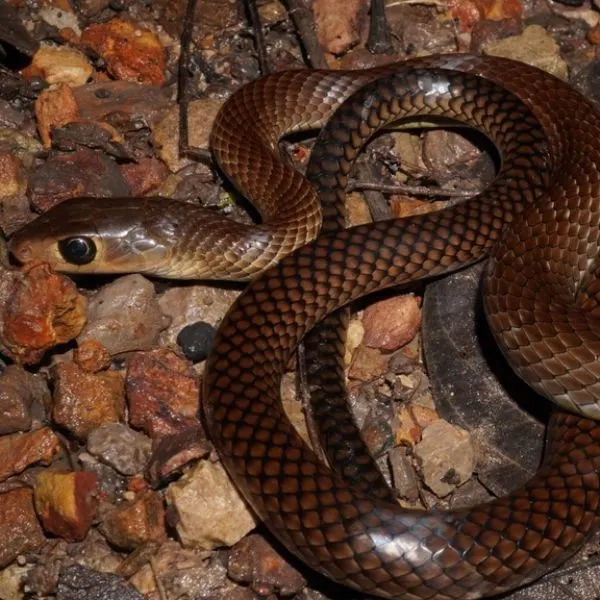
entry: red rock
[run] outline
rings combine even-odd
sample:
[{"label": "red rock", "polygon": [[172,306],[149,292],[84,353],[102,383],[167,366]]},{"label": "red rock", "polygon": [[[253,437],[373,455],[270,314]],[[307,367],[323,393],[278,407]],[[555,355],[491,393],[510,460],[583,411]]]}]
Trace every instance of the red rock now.
[{"label": "red rock", "polygon": [[165,512],[162,498],[159,494],[151,490],[146,490],[136,497],[133,502],[123,503],[107,514],[102,521],[101,529],[110,543],[120,548],[133,550],[149,542],[163,543],[166,539],[165,518]]},{"label": "red rock", "polygon": [[88,373],[74,363],[62,362],[53,369],[54,391],[54,401],[52,409],[52,417],[53,421],[68,430],[71,434],[80,439],[85,439],[90,432],[105,423],[123,421],[125,413],[124,382],[122,376],[118,373],[113,371],[94,373]]},{"label": "red rock", "polygon": [[98,340],[89,339],[82,342],[74,352],[73,357],[74,362],[84,371],[90,373],[94,373],[108,368],[110,364],[110,356],[108,351]]},{"label": "red rock", "polygon": [[165,52],[158,38],[155,33],[134,23],[119,19],[113,19],[107,23],[93,24],[86,28],[81,37],[81,43],[95,51],[105,60],[109,73],[118,79],[160,85],[164,84],[164,74],[166,63]]},{"label": "red rock", "polygon": [[37,99],[35,105],[35,111],[38,124],[38,129],[43,143],[46,148],[51,148],[51,131],[53,127],[59,127],[77,119],[79,115],[79,111],[71,87],[65,84],[61,84],[54,88],[44,90]]},{"label": "red rock", "polygon": [[363,321],[365,332],[363,343],[367,346],[389,351],[393,351],[406,344],[414,338],[421,324],[420,300],[410,294],[380,301],[369,306],[364,312]]},{"label": "red rock", "polygon": [[133,196],[138,196],[145,195],[152,191],[156,190],[164,181],[168,175],[168,169],[162,161],[152,158],[144,158],[135,163],[126,163],[121,166],[121,170],[124,178],[130,189]]},{"label": "red rock", "polygon": [[126,390],[129,406],[130,425],[145,430],[151,437],[163,437],[198,424],[199,396],[199,381],[191,363],[165,348],[137,354],[129,361],[126,379]]},{"label": "red rock", "polygon": [[85,313],[86,299],[78,293],[74,283],[68,278],[53,272],[47,264],[32,264],[23,271],[24,277],[16,283],[8,302],[4,307],[2,336],[2,341],[15,361],[27,364],[33,364],[39,361],[47,350],[55,345],[69,341],[81,332],[86,318]]},{"label": "red rock", "polygon": [[44,543],[45,539],[34,509],[32,493],[30,489],[18,488],[0,495],[0,568],[6,567],[21,554],[35,550]]},{"label": "red rock", "polygon": [[35,507],[45,530],[69,541],[79,541],[84,538],[96,515],[97,507],[97,476],[93,473],[81,471],[77,472],[45,470],[37,475],[34,491]]},{"label": "red rock", "polygon": [[50,466],[54,456],[60,449],[60,441],[50,428],[45,427],[34,431],[22,434],[18,433],[0,437],[0,455],[2,459],[0,463],[0,482],[25,470],[28,466],[38,463]]}]

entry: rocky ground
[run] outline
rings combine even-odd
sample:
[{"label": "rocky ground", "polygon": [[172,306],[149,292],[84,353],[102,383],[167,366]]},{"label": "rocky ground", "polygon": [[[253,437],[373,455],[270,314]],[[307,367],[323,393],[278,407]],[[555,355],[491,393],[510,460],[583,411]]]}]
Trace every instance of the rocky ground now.
[{"label": "rocky ground", "polygon": [[[0,600],[17,600],[27,597],[151,599],[359,598],[320,579],[288,556],[256,521],[228,479],[198,418],[203,367],[217,325],[243,286],[151,280],[140,275],[71,279],[40,263],[21,269],[9,263],[4,242],[0,270],[0,355]],[[356,69],[433,53],[462,51],[507,56],[533,64],[571,82],[592,100],[600,96],[600,12],[586,0],[562,4],[541,0],[386,0],[387,29],[370,28],[369,0],[257,1],[199,0],[190,22],[185,0],[6,0],[0,7],[0,163],[0,227],[6,238],[37,215],[66,198],[159,195],[208,206],[243,221],[250,218],[210,159],[208,138],[214,116],[230,93],[264,73],[307,66]],[[405,507],[444,508],[488,498],[494,490],[480,475],[490,457],[480,436],[440,417],[423,367],[420,336],[423,287],[405,295],[387,295],[355,307],[346,356],[351,401],[365,438]],[[348,208],[352,224],[428,210],[478,191],[494,176],[494,162],[474,137],[448,130],[384,133],[369,145],[354,174]],[[513,598],[598,598],[595,543],[591,543],[574,565],[551,580],[552,588],[518,592]],[[304,436],[309,439],[292,372],[284,382],[285,409]],[[281,145],[300,170],[306,163],[314,138]],[[188,105],[182,130],[178,97]],[[188,50],[185,70],[178,67],[182,50]],[[186,23],[190,26],[189,44],[181,45]],[[261,26],[250,25],[255,7]]]}]

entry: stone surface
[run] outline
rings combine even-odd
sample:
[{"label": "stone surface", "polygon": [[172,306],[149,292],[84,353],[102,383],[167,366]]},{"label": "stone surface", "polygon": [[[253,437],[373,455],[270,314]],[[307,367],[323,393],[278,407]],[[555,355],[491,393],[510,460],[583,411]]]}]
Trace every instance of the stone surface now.
[{"label": "stone surface", "polygon": [[3,459],[0,463],[0,482],[25,470],[28,466],[38,463],[50,466],[54,456],[60,451],[60,441],[54,432],[49,427],[45,427],[31,432],[0,436],[0,455]]},{"label": "stone surface", "polygon": [[200,461],[196,467],[177,482],[170,485],[167,491],[167,501],[176,516],[175,526],[180,540],[184,546],[206,549],[213,549],[222,546],[232,546],[256,526],[256,519],[238,493],[222,466],[218,463]]},{"label": "stone surface", "polygon": [[66,84],[70,86],[79,86],[85,84],[95,71],[86,56],[77,49],[64,46],[42,45],[34,56],[31,64],[25,71],[25,76],[40,75],[49,85]]},{"label": "stone surface", "polygon": [[72,565],[61,572],[58,583],[56,596],[57,600],[144,600],[144,597],[121,577],[110,573],[102,573],[81,565]]}]

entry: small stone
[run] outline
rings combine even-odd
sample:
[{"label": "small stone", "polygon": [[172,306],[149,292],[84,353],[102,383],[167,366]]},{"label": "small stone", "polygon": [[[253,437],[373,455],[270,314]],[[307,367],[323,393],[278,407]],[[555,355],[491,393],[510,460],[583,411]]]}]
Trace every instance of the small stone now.
[{"label": "small stone", "polygon": [[[160,157],[168,167],[171,172],[176,172],[193,161],[188,158],[180,156],[179,147],[179,106],[174,106],[168,113],[161,122],[156,125],[153,130],[153,141]],[[188,109],[188,128],[189,134],[188,145],[193,148],[202,149],[207,149],[209,145],[209,140],[213,122],[223,102],[212,98],[201,98],[190,103]]]},{"label": "small stone", "polygon": [[141,275],[136,274],[122,277],[104,287],[88,301],[88,322],[78,338],[79,345],[90,338],[99,341],[108,351],[110,355],[156,347],[159,334],[169,322],[161,313],[153,284]]},{"label": "small stone", "polygon": [[56,600],[144,600],[144,596],[140,593],[122,577],[111,573],[102,573],[79,564],[75,564],[62,570],[60,575],[56,592]]},{"label": "small stone", "polygon": [[2,459],[0,463],[0,481],[4,481],[10,477],[23,471],[31,465],[38,463],[50,466],[54,456],[60,451],[60,442],[58,438],[50,428],[45,427],[38,430],[22,434],[18,433],[10,435],[0,436],[0,455]]},{"label": "small stone", "polygon": [[358,318],[352,318],[349,323],[346,338],[346,346],[345,350],[344,363],[347,367],[351,364],[354,353],[363,341],[364,335],[364,327],[362,321]]},{"label": "small stone", "polygon": [[78,0],[77,5],[78,10],[83,16],[87,18],[92,17],[100,13],[111,4],[111,0]]},{"label": "small stone", "polygon": [[531,25],[526,27],[522,34],[486,44],[482,46],[482,53],[488,55],[499,56],[513,59],[537,67],[565,80],[568,76],[568,69],[566,61],[561,57],[559,45],[549,33],[542,27],[538,25]]},{"label": "small stone", "polygon": [[121,170],[124,178],[131,192],[132,196],[141,196],[157,190],[164,182],[168,175],[168,169],[162,161],[154,158],[142,158],[137,161],[121,165]]},{"label": "small stone", "polygon": [[83,470],[95,474],[98,480],[98,489],[99,497],[106,502],[116,502],[122,499],[128,488],[129,482],[129,478],[120,474],[112,467],[98,460],[87,452],[83,451],[78,453],[77,458]]},{"label": "small stone", "polygon": [[106,23],[92,24],[85,29],[81,38],[81,43],[97,52],[105,61],[109,72],[117,79],[157,85],[163,85],[165,81],[164,75],[166,64],[165,52],[156,34],[148,29],[141,27],[135,23],[116,18]]},{"label": "small stone", "polygon": [[472,475],[474,467],[474,450],[469,433],[440,419],[431,424],[423,430],[422,439],[414,448],[414,452],[420,463],[425,484],[440,498],[445,497],[457,487],[465,483]]},{"label": "small stone", "polygon": [[389,351],[394,351],[411,341],[416,334],[421,324],[421,315],[420,302],[414,295],[406,295],[379,301],[369,306],[365,311],[363,317],[363,323],[365,330],[364,344],[369,347]]},{"label": "small stone", "polygon": [[48,159],[39,167],[31,173],[30,179],[31,199],[33,206],[40,212],[45,212],[67,198],[88,196],[100,198],[105,197],[127,197],[130,192],[118,166],[102,152],[83,147],[78,147],[74,152],[66,153],[52,153]]},{"label": "small stone", "polygon": [[368,205],[362,195],[356,192],[352,192],[348,194],[346,202],[347,204],[347,214],[348,227],[356,226],[369,223],[372,221],[370,210]]},{"label": "small stone", "polygon": [[201,362],[206,359],[211,349],[216,332],[215,328],[209,324],[201,321],[184,327],[177,336],[177,341],[185,357],[195,363]]},{"label": "small stone", "polygon": [[27,178],[23,163],[16,155],[10,152],[0,151],[0,198],[6,198],[12,196],[20,195],[25,193],[27,188]]},{"label": "small stone", "polygon": [[45,539],[34,509],[32,490],[24,488],[19,488],[0,494],[0,569],[12,563],[20,555],[35,550],[44,543]]},{"label": "small stone", "polygon": [[0,569],[0,590],[2,590],[2,600],[24,600],[23,590],[25,583],[32,568],[29,564],[24,566],[20,565],[15,562],[3,569]]},{"label": "small stone", "polygon": [[54,470],[46,470],[38,474],[35,483],[34,491],[35,507],[45,530],[68,541],[78,541],[84,538],[96,515],[97,505],[97,478],[95,474],[81,471],[75,472]]},{"label": "small stone", "polygon": [[31,426],[32,422],[30,411],[32,403],[36,402],[42,406],[48,404],[49,392],[47,385],[41,376],[32,374],[17,365],[10,365],[5,368],[0,377],[0,435],[28,430]]},{"label": "small stone", "polygon": [[54,400],[52,408],[52,418],[55,423],[62,426],[78,439],[85,439],[91,431],[106,423],[111,423],[121,421],[125,414],[124,382],[122,376],[116,372],[89,373],[84,371],[74,363],[64,362],[56,365],[53,370],[54,390]]},{"label": "small stone", "polygon": [[113,510],[104,516],[101,526],[101,530],[111,544],[124,549],[133,550],[149,542],[163,543],[166,539],[165,514],[162,497],[157,493],[151,490],[145,490],[131,502],[122,503]]},{"label": "small stone", "polygon": [[85,322],[85,298],[79,294],[75,285],[69,278],[55,273],[46,264],[36,264],[24,269],[22,278],[18,280],[7,303],[3,305],[3,313],[0,318],[4,322],[0,337],[4,345],[10,352],[14,360],[26,364],[34,364],[39,361],[47,350],[58,344],[68,342],[80,333]]},{"label": "small stone", "polygon": [[417,475],[411,460],[407,452],[407,448],[403,446],[390,449],[388,456],[393,476],[394,488],[400,497],[412,503],[416,503],[419,499],[419,483]]},{"label": "small stone", "polygon": [[402,404],[399,409],[395,421],[397,425],[394,430],[396,445],[404,445],[413,446],[421,440],[423,429],[441,418],[435,409],[430,408],[416,404]]},{"label": "small stone", "polygon": [[198,378],[191,364],[171,351],[164,349],[159,349],[134,355],[129,362],[126,378],[126,386],[129,405],[130,424],[145,431],[153,438],[172,434],[197,424],[199,407],[199,385]]},{"label": "small stone", "polygon": [[181,542],[184,546],[211,549],[223,546],[229,547],[237,542],[256,526],[256,520],[239,494],[222,466],[218,463],[200,461],[196,467],[177,482],[170,485],[167,491],[167,501],[176,516],[175,526]]},{"label": "small stone", "polygon": [[50,84],[65,84],[71,86],[77,86],[84,85],[95,71],[85,55],[77,49],[66,46],[59,46],[43,45],[35,54],[31,63],[24,71],[24,77],[40,76]]},{"label": "small stone", "polygon": [[353,358],[348,374],[349,378],[358,380],[364,382],[369,381],[381,375],[386,372],[388,365],[388,359],[382,354],[380,350],[361,345],[355,352]]},{"label": "small stone", "polygon": [[35,107],[35,111],[39,133],[45,148],[51,148],[51,130],[55,127],[60,127],[69,123],[77,119],[79,115],[79,110],[71,89],[67,84],[59,84],[56,88],[43,90],[36,100]]},{"label": "small stone", "polygon": [[229,556],[228,567],[228,575],[236,582],[250,584],[255,593],[260,597],[268,597],[277,594],[284,597],[297,595],[305,586],[307,580],[291,565],[259,534],[252,534],[244,538],[233,547]]},{"label": "small stone", "polygon": [[342,54],[359,42],[362,22],[366,18],[367,6],[363,0],[314,0],[312,7],[318,39],[326,51],[332,54]]},{"label": "small stone", "polygon": [[144,472],[151,450],[151,440],[144,435],[131,429],[122,423],[107,423],[90,432],[87,438],[87,447],[89,452],[122,474],[131,476]]},{"label": "small stone", "polygon": [[110,364],[110,356],[107,349],[97,340],[89,339],[82,342],[75,350],[73,354],[73,361],[84,371],[91,373],[95,373],[108,368]]}]

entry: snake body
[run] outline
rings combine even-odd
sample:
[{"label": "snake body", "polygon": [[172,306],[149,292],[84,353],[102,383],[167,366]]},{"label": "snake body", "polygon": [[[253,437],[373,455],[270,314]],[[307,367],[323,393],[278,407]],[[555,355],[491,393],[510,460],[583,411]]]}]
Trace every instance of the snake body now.
[{"label": "snake body", "polygon": [[[257,114],[253,127],[267,131],[259,144],[226,132],[228,116],[214,131],[217,156],[222,165],[239,163],[238,187],[282,172],[272,152],[279,132],[319,125],[343,102],[322,132],[307,174],[325,202],[341,201],[348,173],[359,150],[374,133],[391,121],[430,115],[457,120],[480,129],[498,146],[503,160],[497,178],[483,194],[457,206],[426,215],[366,225],[324,235],[286,257],[257,277],[237,300],[222,323],[206,367],[203,403],[208,428],[224,463],[242,493],[282,543],[313,568],[346,585],[378,596],[403,600],[473,598],[498,593],[533,580],[574,553],[597,524],[600,495],[600,426],[593,419],[600,417],[597,261],[599,239],[600,114],[588,101],[563,82],[536,69],[504,59],[455,55],[428,58],[361,73],[297,72],[278,74],[250,85],[229,101],[233,115],[268,106],[271,112]],[[530,483],[506,497],[467,509],[428,512],[408,511],[352,482],[320,462],[283,415],[279,385],[288,361],[303,336],[327,314],[370,292],[455,270],[491,254],[484,285],[486,313],[497,341],[513,367],[530,385],[571,412],[556,411],[550,422],[545,462]],[[47,250],[62,236],[81,235],[81,228],[71,227],[74,203],[61,212],[62,227],[52,211],[42,218],[53,227],[50,233],[34,224],[17,236],[12,247],[16,254],[56,259],[56,250]],[[275,179],[292,214],[310,191],[302,178]],[[262,212],[264,217],[278,213],[273,205]],[[343,465],[332,464],[343,475]]]}]

